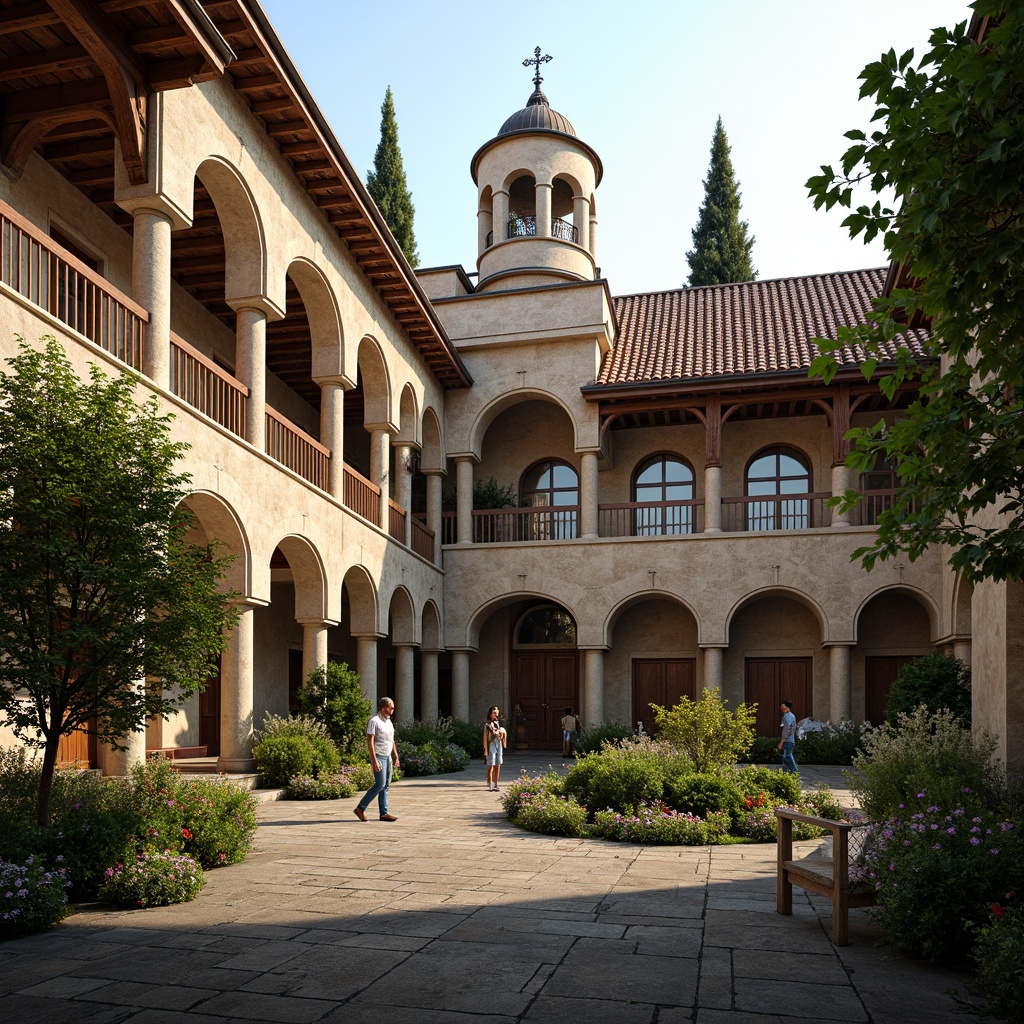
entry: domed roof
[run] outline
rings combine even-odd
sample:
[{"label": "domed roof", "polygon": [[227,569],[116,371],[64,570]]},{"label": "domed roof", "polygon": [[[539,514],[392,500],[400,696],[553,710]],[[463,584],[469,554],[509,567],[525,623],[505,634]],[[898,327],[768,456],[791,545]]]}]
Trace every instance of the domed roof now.
[{"label": "domed roof", "polygon": [[500,137],[519,131],[553,131],[576,137],[576,132],[567,118],[550,107],[549,102],[538,83],[525,108],[509,116],[499,130],[496,137]]}]

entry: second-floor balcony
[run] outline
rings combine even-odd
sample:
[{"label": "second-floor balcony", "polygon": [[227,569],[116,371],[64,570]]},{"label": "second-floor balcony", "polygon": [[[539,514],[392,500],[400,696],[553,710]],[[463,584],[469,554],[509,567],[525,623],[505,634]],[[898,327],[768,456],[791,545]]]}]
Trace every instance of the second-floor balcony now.
[{"label": "second-floor balcony", "polygon": [[[82,261],[0,201],[0,283],[27,302],[80,335],[135,372],[142,374],[149,314]],[[168,390],[183,403],[243,441],[245,436],[250,393],[244,384],[174,333],[169,337]],[[331,460],[338,457],[308,433],[269,406],[264,406],[263,449],[268,456],[323,492],[328,492]],[[384,510],[379,487],[342,462],[341,502],[352,512],[386,532],[399,543],[406,543],[407,510],[391,499]],[[434,533],[421,522],[412,522],[410,548],[433,562]]]},{"label": "second-floor balcony", "polygon": [[[530,215],[510,215],[505,234],[505,240],[524,237],[536,237],[538,233],[537,217]],[[579,244],[579,230],[570,222],[560,218],[552,218],[549,235],[554,238]],[[494,241],[494,232],[490,231],[486,238],[486,248],[492,247]]]}]

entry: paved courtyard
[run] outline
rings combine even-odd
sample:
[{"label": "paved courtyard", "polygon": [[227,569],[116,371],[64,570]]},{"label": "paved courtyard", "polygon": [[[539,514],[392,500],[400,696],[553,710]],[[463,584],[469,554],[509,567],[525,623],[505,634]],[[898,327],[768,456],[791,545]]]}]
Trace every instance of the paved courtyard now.
[{"label": "paved courtyard", "polygon": [[[875,945],[881,934],[862,910],[851,912],[851,945],[837,950],[828,939],[830,905],[795,888],[793,917],[775,914],[775,846],[664,848],[537,836],[520,832],[503,817],[498,794],[488,792],[479,760],[465,774],[404,781],[393,787],[391,805],[398,822],[359,822],[351,811],[356,801],[264,803],[256,849],[242,865],[210,872],[204,892],[191,904],[129,912],[87,907],[52,932],[0,945],[0,1019],[13,1022],[106,1022],[216,1024],[245,1021],[416,1024],[561,1024],[572,1021],[606,1024],[802,1024],[817,1021],[929,1024],[966,1020],[949,991],[963,991],[959,978]],[[509,781],[520,767],[542,769],[549,759],[534,752],[508,755],[502,781]],[[801,769],[805,787],[823,779],[843,791],[840,769]]]}]

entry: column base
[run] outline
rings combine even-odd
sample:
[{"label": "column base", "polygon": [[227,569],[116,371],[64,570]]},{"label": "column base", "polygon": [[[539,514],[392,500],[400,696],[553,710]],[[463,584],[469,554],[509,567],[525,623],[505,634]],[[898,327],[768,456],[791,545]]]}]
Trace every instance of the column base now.
[{"label": "column base", "polygon": [[228,774],[256,774],[256,764],[254,759],[250,758],[232,758],[220,757],[217,763],[217,771]]}]

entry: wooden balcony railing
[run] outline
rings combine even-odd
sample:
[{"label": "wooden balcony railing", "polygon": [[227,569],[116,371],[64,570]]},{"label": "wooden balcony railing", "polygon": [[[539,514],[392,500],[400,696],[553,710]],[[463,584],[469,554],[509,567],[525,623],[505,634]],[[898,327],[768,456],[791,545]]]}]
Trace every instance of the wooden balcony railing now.
[{"label": "wooden balcony railing", "polygon": [[343,504],[349,509],[375,525],[380,525],[380,488],[346,464],[344,468]]},{"label": "wooden balcony railing", "polygon": [[473,543],[529,542],[534,541],[575,539],[578,535],[579,506],[545,506],[529,508],[473,511]]},{"label": "wooden balcony railing", "polygon": [[638,503],[601,504],[598,508],[598,532],[601,537],[656,536],[666,536],[699,533],[703,531],[704,521],[704,503],[702,499],[693,500]]},{"label": "wooden balcony railing", "polygon": [[435,531],[431,530],[418,517],[413,516],[411,523],[412,529],[412,547],[413,551],[429,561],[434,562]]},{"label": "wooden balcony railing", "polygon": [[5,204],[0,201],[0,281],[116,358],[138,371],[142,371],[145,324],[148,320],[148,313],[73,255]]},{"label": "wooden balcony railing", "polygon": [[388,534],[395,540],[403,544],[405,543],[405,525],[407,514],[407,510],[393,500],[389,498],[388,503]]},{"label": "wooden balcony railing", "polygon": [[178,397],[239,437],[245,438],[245,423],[248,388],[172,332],[170,339],[170,389]]},{"label": "wooden balcony railing", "polygon": [[895,490],[891,489],[884,490],[868,490],[863,493],[863,497],[858,506],[859,520],[859,525],[877,525],[882,512],[895,507]]},{"label": "wooden balcony railing", "polygon": [[329,450],[269,406],[265,408],[265,450],[269,456],[323,490],[327,490],[328,478]]},{"label": "wooden balcony railing", "polygon": [[457,544],[457,512],[444,512],[442,515],[442,545]]},{"label": "wooden balcony railing", "polygon": [[831,511],[826,502],[832,497],[828,491],[800,494],[735,498],[725,498],[722,502],[722,529],[727,532],[796,530],[830,526],[831,522]]}]

